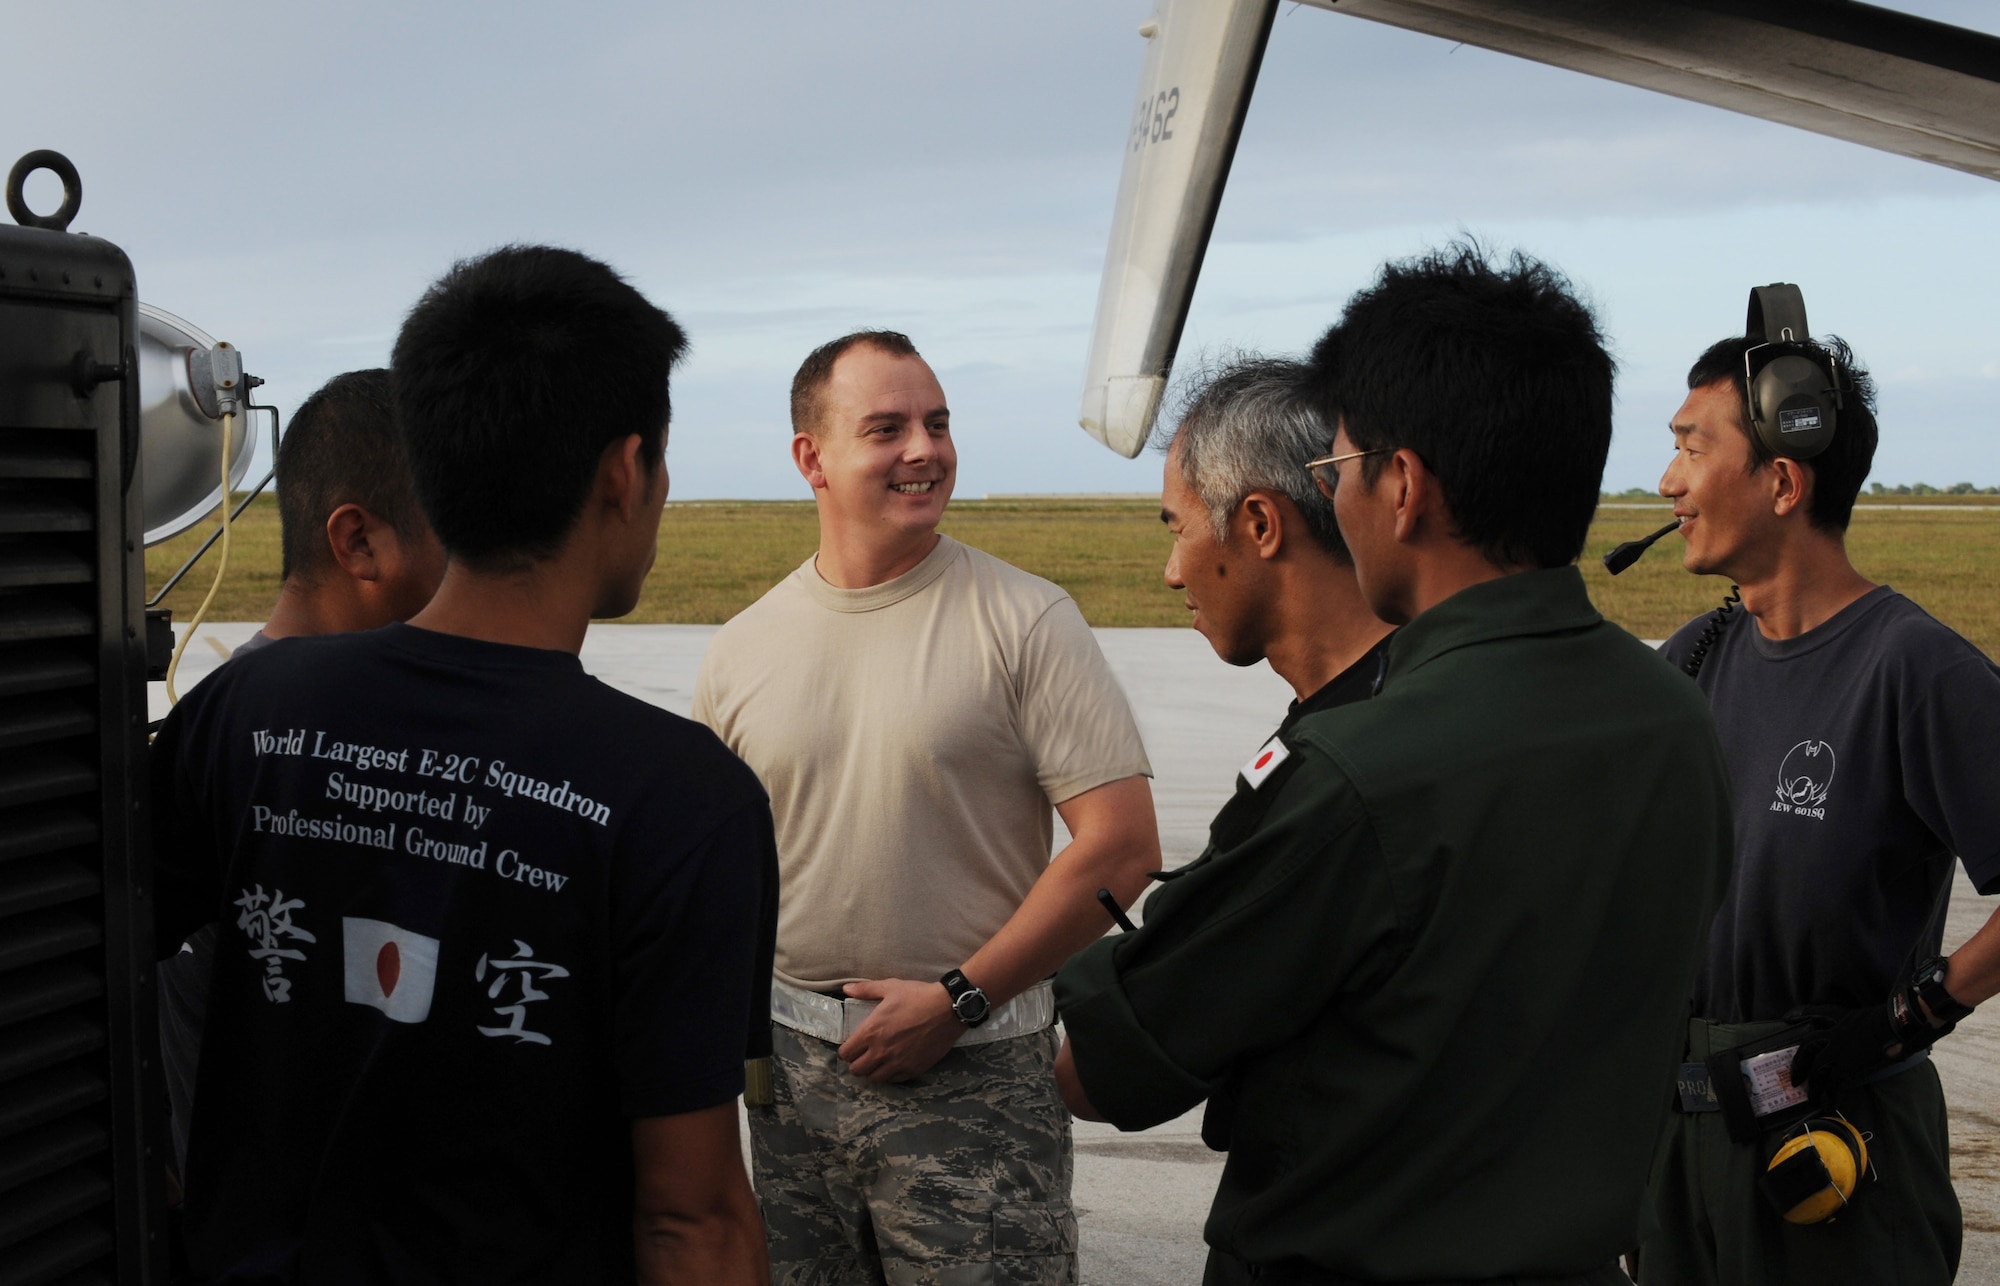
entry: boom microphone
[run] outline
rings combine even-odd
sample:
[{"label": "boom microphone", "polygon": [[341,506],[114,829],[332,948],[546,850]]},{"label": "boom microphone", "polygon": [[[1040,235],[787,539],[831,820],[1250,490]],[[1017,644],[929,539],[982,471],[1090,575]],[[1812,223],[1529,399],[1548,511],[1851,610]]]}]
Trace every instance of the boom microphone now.
[{"label": "boom microphone", "polygon": [[1612,575],[1617,575],[1631,566],[1655,543],[1680,527],[1682,520],[1677,516],[1673,521],[1643,539],[1621,543],[1602,557],[1603,564]]}]

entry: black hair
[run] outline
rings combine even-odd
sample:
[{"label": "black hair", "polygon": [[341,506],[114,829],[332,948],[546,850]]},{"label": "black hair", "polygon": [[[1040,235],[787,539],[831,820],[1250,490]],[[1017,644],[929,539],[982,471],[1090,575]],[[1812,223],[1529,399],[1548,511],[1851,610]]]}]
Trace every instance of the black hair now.
[{"label": "black hair", "polygon": [[[1317,343],[1309,360],[1326,422],[1343,427],[1355,450],[1413,450],[1437,478],[1458,537],[1498,566],[1564,567],[1577,559],[1596,509],[1611,433],[1614,365],[1592,312],[1557,270],[1518,252],[1497,265],[1477,242],[1460,242],[1383,268],[1376,282],[1351,298],[1339,322]],[[1377,455],[1363,460],[1363,477],[1372,484],[1386,461]]]},{"label": "black hair", "polygon": [[790,390],[790,413],[794,434],[816,432],[823,411],[822,395],[838,359],[856,345],[867,345],[894,356],[921,357],[911,340],[901,332],[875,329],[852,332],[821,345],[806,356],[795,375]]},{"label": "black hair", "polygon": [[277,450],[275,487],[281,522],[281,576],[310,580],[334,566],[325,526],[334,509],[355,503],[387,522],[400,534],[413,535],[423,529],[424,519],[414,491],[409,463],[395,419],[391,375],[387,369],[373,368],[336,375],[306,399],[295,412]]},{"label": "black hair", "polygon": [[[1812,474],[1813,484],[1807,517],[1812,527],[1831,532],[1844,532],[1849,526],[1853,506],[1870,471],[1880,437],[1875,413],[1877,388],[1867,370],[1857,364],[1849,346],[1836,335],[1802,342],[1799,346],[1812,350],[1821,365],[1836,371],[1842,403],[1837,411],[1832,441],[1816,458],[1796,462]],[[1687,375],[1689,390],[1728,380],[1735,389],[1738,405],[1737,426],[1751,444],[1753,474],[1771,463],[1777,457],[1750,427],[1744,357],[1755,341],[1739,336],[1715,342],[1699,357]]]},{"label": "black hair", "polygon": [[606,265],[572,250],[541,246],[509,246],[457,264],[425,292],[402,325],[392,356],[396,409],[406,438],[419,500],[449,555],[478,568],[511,569],[556,553],[580,515],[605,447],[638,434],[647,468],[657,467],[670,412],[669,373],[687,347],[682,328]]}]

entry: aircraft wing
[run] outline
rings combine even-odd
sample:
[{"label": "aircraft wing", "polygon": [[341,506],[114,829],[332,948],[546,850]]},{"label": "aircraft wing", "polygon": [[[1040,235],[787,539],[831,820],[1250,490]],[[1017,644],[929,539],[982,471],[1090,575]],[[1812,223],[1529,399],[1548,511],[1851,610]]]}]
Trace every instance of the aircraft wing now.
[{"label": "aircraft wing", "polygon": [[1391,0],[1302,0],[1308,4],[1630,84],[2000,180],[2000,38],[1853,0]]},{"label": "aircraft wing", "polygon": [[1158,0],[1155,16],[1140,28],[1150,41],[1138,101],[1128,134],[1110,247],[1103,276],[1080,417],[1084,430],[1128,458],[1143,449],[1161,399],[1279,0]]},{"label": "aircraft wing", "polygon": [[[1697,101],[2000,180],[2000,38],[1848,0],[1300,0],[1315,7],[1393,25]],[[1081,423],[1094,437],[1129,457],[1141,450],[1158,411],[1275,10],[1274,0],[1158,0],[1137,114],[1130,132],[1086,376]]]}]

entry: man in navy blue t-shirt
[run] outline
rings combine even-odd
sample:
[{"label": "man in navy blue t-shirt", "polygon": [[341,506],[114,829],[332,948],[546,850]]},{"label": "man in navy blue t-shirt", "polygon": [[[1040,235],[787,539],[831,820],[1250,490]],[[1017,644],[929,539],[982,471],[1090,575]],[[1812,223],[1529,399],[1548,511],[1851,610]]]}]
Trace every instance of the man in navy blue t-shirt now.
[{"label": "man in navy blue t-shirt", "polygon": [[577,656],[589,620],[629,612],[652,564],[667,480],[663,459],[670,368],[686,344],[678,326],[603,265],[569,251],[517,246],[456,266],[412,310],[394,349],[395,396],[420,501],[450,559],[439,593],[410,623],[354,635],[280,640],[217,671],[174,710],[154,746],[158,941],[175,944],[205,920],[221,924],[188,1150],[188,1233],[196,1272],[223,1282],[760,1282],[766,1279],[762,1226],[742,1168],[737,1110],[746,1055],[766,1055],[775,859],[767,801],[755,778],[707,730],[613,691],[582,672]]},{"label": "man in navy blue t-shirt", "polygon": [[[415,496],[402,438],[396,427],[390,371],[376,368],[337,374],[296,408],[278,451],[277,488],[282,557],[280,592],[265,624],[233,653],[245,656],[281,638],[352,632],[406,620],[428,602],[443,576],[445,558]],[[157,976],[162,1070],[169,1100],[176,1180],[185,1167],[187,1130],[218,926],[209,922],[191,935],[178,953],[161,960]]]},{"label": "man in navy blue t-shirt", "polygon": [[[1948,956],[1941,956],[1943,917],[1958,862],[1983,895],[2000,891],[2000,671],[1972,645],[1888,586],[1871,583],[1848,560],[1843,536],[1878,441],[1872,382],[1841,341],[1809,341],[1797,292],[1793,342],[1762,345],[1763,334],[1718,342],[1691,369],[1687,400],[1671,421],[1677,453],[1659,486],[1681,520],[1687,570],[1728,577],[1740,587],[1741,605],[1690,622],[1664,649],[1708,694],[1733,783],[1737,861],[1696,981],[1678,1110],[1658,1156],[1651,1195],[1657,1225],[1639,1257],[1644,1286],[1683,1283],[1948,1283],[1957,1269],[1963,1222],[1951,1181],[1943,1092],[1927,1051],[1970,1008],[2000,991],[2000,917]],[[1847,1120],[1866,1138],[1870,1164],[1857,1191],[1813,1198],[1766,1175],[1783,1140],[1812,1117]],[[1788,1074],[1730,1111],[1720,1081],[1747,1058]],[[1831,442],[1796,446],[1787,434],[1821,435],[1830,420]],[[1752,315],[1780,338],[1761,302]],[[1804,364],[1764,374],[1778,357]]]}]

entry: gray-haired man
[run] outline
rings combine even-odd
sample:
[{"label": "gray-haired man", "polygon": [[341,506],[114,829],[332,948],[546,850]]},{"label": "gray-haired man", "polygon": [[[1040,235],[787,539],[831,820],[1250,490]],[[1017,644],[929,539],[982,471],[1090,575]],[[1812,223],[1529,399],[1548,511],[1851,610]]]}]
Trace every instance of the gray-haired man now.
[{"label": "gray-haired man", "polygon": [[[1328,496],[1320,491],[1306,465],[1327,452],[1333,435],[1305,395],[1306,368],[1285,360],[1243,356],[1214,371],[1189,398],[1167,442],[1161,517],[1175,540],[1164,573],[1168,585],[1183,592],[1195,626],[1225,662],[1243,667],[1264,659],[1296,692],[1278,733],[1306,715],[1369,697],[1380,682],[1392,628],[1375,617],[1361,593]],[[1246,760],[1235,794],[1211,825],[1211,849],[1226,849],[1255,828],[1275,790],[1259,790],[1284,760],[1276,734]],[[1227,1083],[1210,1097],[1202,1132],[1210,1147],[1227,1150],[1233,1094]],[[1058,1077],[1073,1108],[1079,1103],[1067,1046],[1058,1061]]]}]

